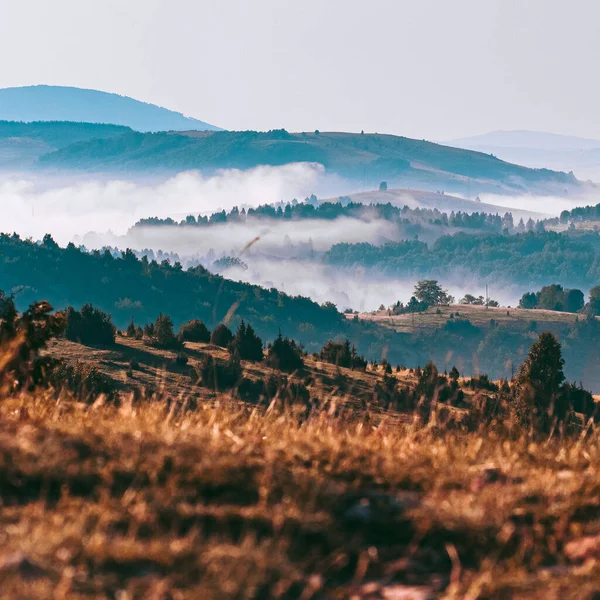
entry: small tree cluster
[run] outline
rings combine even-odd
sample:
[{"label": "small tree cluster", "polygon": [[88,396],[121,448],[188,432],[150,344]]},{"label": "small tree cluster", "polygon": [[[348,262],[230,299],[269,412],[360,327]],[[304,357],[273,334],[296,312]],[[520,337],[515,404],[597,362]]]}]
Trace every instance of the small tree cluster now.
[{"label": "small tree cluster", "polygon": [[291,373],[300,370],[304,367],[303,352],[302,348],[293,340],[282,336],[280,331],[279,334],[272,344],[269,345],[267,354],[266,363],[271,367],[278,370]]},{"label": "small tree cluster", "polygon": [[195,343],[208,343],[211,338],[211,333],[204,323],[204,322],[198,319],[194,319],[182,325],[179,330],[178,335],[178,339],[181,341],[187,341]]},{"label": "small tree cluster", "polygon": [[115,342],[116,329],[111,320],[110,315],[94,307],[90,304],[86,304],[78,311],[72,307],[68,307],[65,314],[66,320],[66,326],[65,337],[70,340],[86,345],[113,345]]},{"label": "small tree cluster", "polygon": [[231,356],[227,362],[223,362],[215,359],[212,355],[208,354],[201,361],[196,371],[197,380],[202,385],[216,391],[221,390],[231,389],[238,385],[242,378],[243,371],[238,356]]},{"label": "small tree cluster", "polygon": [[16,310],[13,299],[0,290],[0,343],[4,354],[2,364],[0,368],[0,377],[18,388],[44,383],[47,379],[48,370],[53,361],[47,357],[41,357],[39,352],[46,347],[49,340],[61,334],[65,328],[65,318],[63,313],[51,314],[53,309],[49,303],[44,301],[34,303],[20,316]]},{"label": "small tree cluster", "polygon": [[569,312],[578,312],[584,307],[585,301],[584,295],[582,291],[577,289],[566,289],[558,284],[552,284],[541,288],[538,292],[528,292],[523,295],[519,303],[519,307],[529,309],[542,309]]},{"label": "small tree cluster", "polygon": [[358,354],[356,349],[353,345],[351,346],[348,339],[343,342],[330,341],[325,344],[320,352],[319,357],[322,361],[341,367],[365,371],[368,363],[364,358]]},{"label": "small tree cluster", "polygon": [[547,433],[554,425],[566,423],[574,411],[581,412],[587,417],[596,416],[596,407],[591,394],[580,387],[565,382],[565,376],[563,370],[564,362],[560,344],[554,335],[545,331],[532,346],[526,359],[520,368],[514,383],[514,398],[512,402],[512,408],[520,423],[537,431]]},{"label": "small tree cluster", "polygon": [[177,349],[181,348],[182,344],[174,333],[172,319],[167,315],[160,313],[155,322],[153,328],[153,333],[149,343],[155,347],[165,349]]},{"label": "small tree cluster", "polygon": [[415,285],[414,292],[414,297],[418,302],[432,306],[447,304],[451,304],[454,300],[452,296],[448,294],[447,290],[443,290],[436,280],[421,280]]},{"label": "small tree cluster", "polygon": [[498,307],[499,303],[495,300],[489,298],[486,300],[485,296],[481,296],[476,297],[470,294],[465,294],[465,296],[460,300],[460,304],[479,306]]},{"label": "small tree cluster", "polygon": [[233,339],[233,335],[231,331],[225,324],[221,323],[215,327],[210,337],[210,343],[223,348],[227,348]]},{"label": "small tree cluster", "polygon": [[242,320],[234,337],[229,346],[231,352],[238,355],[240,359],[245,360],[258,362],[263,360],[263,343],[250,324],[246,325],[244,321]]}]

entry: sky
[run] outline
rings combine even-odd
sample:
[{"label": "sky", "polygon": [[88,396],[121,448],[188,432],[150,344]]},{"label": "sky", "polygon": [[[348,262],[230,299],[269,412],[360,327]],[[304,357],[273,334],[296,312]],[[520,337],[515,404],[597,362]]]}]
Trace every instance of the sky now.
[{"label": "sky", "polygon": [[389,133],[441,141],[501,129],[526,129],[600,138],[600,78],[596,77],[600,43],[597,27],[600,17],[600,2],[591,0],[182,0],[0,0],[0,87],[40,84],[69,85],[118,93],[151,102],[228,129],[344,130]]}]

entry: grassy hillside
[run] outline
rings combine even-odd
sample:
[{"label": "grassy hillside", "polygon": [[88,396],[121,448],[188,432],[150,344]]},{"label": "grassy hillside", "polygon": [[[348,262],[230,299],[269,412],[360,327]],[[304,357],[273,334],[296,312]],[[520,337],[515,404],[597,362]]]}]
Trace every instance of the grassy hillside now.
[{"label": "grassy hillside", "polygon": [[75,143],[87,141],[97,138],[107,139],[115,136],[119,136],[131,131],[128,127],[86,123],[60,122],[33,122],[29,123],[0,120],[0,169],[34,167],[42,156]]},{"label": "grassy hillside", "polygon": [[0,120],[0,139],[4,140],[11,139],[29,139],[42,142],[52,149],[60,149],[74,143],[88,141],[95,139],[104,139],[122,135],[131,132],[130,128],[124,126],[87,123],[63,122],[28,122],[30,123]]},{"label": "grassy hillside", "polygon": [[[467,409],[439,409],[425,423],[417,416],[354,401],[352,392],[327,395],[327,388],[316,389],[313,409],[275,402],[270,406],[247,405],[220,393],[196,405],[191,403],[184,387],[177,396],[169,388],[152,399],[123,397],[120,407],[92,397],[88,403],[47,390],[4,397],[0,405],[0,462],[1,596],[8,598],[213,598],[217,600],[275,598],[336,600],[347,597],[368,600],[455,598],[593,598],[600,585],[599,475],[600,441],[597,431],[539,438],[512,428],[509,422],[477,428],[447,417]],[[119,345],[112,356],[89,358],[109,361],[140,348]],[[362,389],[382,379],[381,374],[364,373]],[[492,394],[478,392],[467,399],[473,405]],[[74,345],[59,351],[74,358],[80,351]],[[156,355],[141,364],[142,369],[155,369]],[[358,376],[344,368],[342,375],[350,380]],[[310,362],[309,372],[319,372],[320,365]],[[406,374],[393,375],[404,384]]]},{"label": "grassy hillside", "polygon": [[534,191],[561,194],[567,189],[576,190],[582,185],[572,175],[540,169],[534,170],[503,162],[489,155],[391,135],[338,133],[305,133],[291,134],[283,130],[264,132],[201,132],[144,134],[130,133],[115,139],[82,142],[43,157],[41,164],[54,167],[93,170],[131,170],[160,169],[171,170],[232,168],[245,169],[260,165],[280,165],[292,162],[315,162],[324,165],[327,171],[373,186],[384,180],[409,187],[457,191],[469,189],[471,193],[486,191],[512,193]]},{"label": "grassy hillside", "polygon": [[[63,250],[49,239],[41,245],[0,234],[0,289],[13,294],[20,310],[40,299],[48,300],[57,310],[71,305],[77,308],[89,302],[111,314],[116,324],[124,329],[133,317],[137,325],[153,322],[160,313],[171,316],[176,327],[191,319],[200,318],[211,328],[226,319],[234,329],[242,318],[251,324],[265,341],[272,341],[280,332],[304,344],[309,352],[318,351],[330,339],[349,339],[366,358],[380,360],[385,356],[393,363],[414,367],[434,360],[442,370],[457,365],[463,373],[485,372],[496,378],[506,377],[519,366],[528,349],[545,325],[540,323],[536,331],[524,326],[514,327],[512,322],[479,325],[470,323],[462,328],[463,318],[448,324],[449,319],[438,319],[441,326],[428,331],[393,331],[384,323],[347,319],[331,305],[321,306],[307,298],[289,296],[276,290],[228,280],[199,267],[184,271],[177,265],[139,260],[130,251],[117,259],[107,252],[84,253],[71,245]],[[558,331],[568,363],[566,374],[570,381],[582,381],[590,390],[600,390],[600,357],[596,351],[600,334],[600,323],[583,319],[578,322],[564,323]],[[539,311],[535,311],[530,320],[536,320]],[[566,318],[558,312],[556,321]]]},{"label": "grassy hillside", "polygon": [[[466,319],[474,326],[485,329],[491,329],[498,327],[509,329],[514,332],[531,330],[534,322],[536,330],[550,331],[559,336],[567,334],[572,326],[583,317],[575,313],[538,309],[528,309],[513,307],[491,307],[457,304],[429,308],[423,312],[392,315],[386,310],[358,314],[359,319],[375,323],[398,332],[415,334],[430,333],[445,326],[449,319]],[[353,314],[346,317],[352,318]]]}]

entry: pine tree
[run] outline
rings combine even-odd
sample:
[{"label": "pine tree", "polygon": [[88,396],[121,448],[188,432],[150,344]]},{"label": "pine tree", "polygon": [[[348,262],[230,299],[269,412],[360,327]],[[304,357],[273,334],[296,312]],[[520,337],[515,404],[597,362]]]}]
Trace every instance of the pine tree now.
[{"label": "pine tree", "polygon": [[238,328],[236,335],[230,345],[231,352],[237,351],[241,360],[260,361],[263,359],[263,344],[261,339],[257,335],[250,324],[246,325],[243,319]]},{"label": "pine tree", "polygon": [[181,346],[174,333],[173,328],[173,324],[170,317],[161,313],[157,318],[154,325],[154,337],[156,346],[163,348],[175,348]]},{"label": "pine tree", "polygon": [[126,332],[127,337],[132,338],[134,338],[136,334],[136,327],[133,318],[133,316],[128,326]]},{"label": "pine tree", "polygon": [[524,424],[532,424],[542,431],[547,431],[550,427],[555,418],[564,418],[564,411],[558,411],[559,396],[565,377],[563,370],[564,363],[560,344],[554,335],[548,332],[543,332],[532,346],[526,359],[520,368],[517,376],[515,389],[516,395],[515,409],[520,421]]}]

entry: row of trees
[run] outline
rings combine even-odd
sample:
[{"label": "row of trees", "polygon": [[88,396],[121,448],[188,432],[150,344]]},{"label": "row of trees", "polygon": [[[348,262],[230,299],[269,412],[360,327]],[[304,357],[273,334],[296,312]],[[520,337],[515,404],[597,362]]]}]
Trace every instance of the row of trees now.
[{"label": "row of trees", "polygon": [[600,282],[600,237],[592,231],[575,236],[553,232],[515,234],[513,235],[469,235],[462,233],[442,236],[430,245],[417,240],[408,240],[380,245],[365,243],[343,243],[334,245],[324,256],[326,263],[338,267],[353,269],[359,267],[391,277],[438,279],[452,273],[457,278],[470,277],[500,285],[544,285],[549,281],[569,282],[574,287],[590,287]]},{"label": "row of trees", "polygon": [[[49,372],[72,384],[101,386],[105,383],[91,370],[54,364],[52,359],[39,355],[49,340],[65,331],[77,332],[80,338],[86,323],[104,333],[108,323],[114,332],[108,316],[88,305],[80,311],[74,310],[52,314],[52,307],[45,301],[32,304],[23,314],[19,314],[11,297],[0,291],[0,344],[8,357],[0,370],[3,379],[11,381],[13,386],[19,387],[52,381]],[[471,380],[472,387],[497,391],[507,400],[508,412],[516,416],[521,424],[537,431],[547,432],[557,425],[568,422],[573,411],[582,413],[587,417],[597,417],[597,406],[590,393],[566,381],[561,345],[553,334],[545,331],[532,345],[512,384],[498,387],[485,376]],[[223,343],[231,336],[228,346],[231,358],[220,371],[210,354],[199,368],[203,383],[235,385],[241,374],[240,359],[262,361],[279,371],[295,372],[302,369],[304,352],[297,343],[279,334],[263,356],[263,343],[251,327],[242,322],[234,336],[224,325],[212,332],[211,340],[218,329]],[[461,403],[463,398],[458,389],[459,372],[454,366],[449,376],[441,375],[431,361],[424,369],[418,369],[418,384],[412,396],[424,396],[427,400],[424,406],[429,410],[433,397],[442,402]],[[340,367],[365,369],[366,362],[347,341],[341,343],[330,341],[321,349],[320,358]],[[386,361],[384,381],[377,384],[376,394],[389,401],[397,398],[391,367]],[[153,325],[153,334],[158,339],[166,332],[175,338],[169,318],[161,315]],[[306,388],[301,389],[285,380],[285,390],[292,397],[307,399]],[[197,332],[206,340],[205,328],[194,322],[181,329],[188,333]],[[499,403],[491,416],[502,417],[502,410]],[[248,379],[245,383],[249,394],[256,386]],[[275,392],[283,383],[275,382]],[[218,372],[221,384],[215,380]]]},{"label": "row of trees", "polygon": [[[197,215],[189,215],[179,222],[169,218],[150,217],[139,220],[133,227],[165,226],[200,227],[218,224],[243,222],[252,218],[289,220],[320,219],[331,220],[342,217],[361,218],[367,215],[372,218],[377,218],[400,223],[426,223],[446,228],[470,229],[493,232],[500,232],[504,230],[522,232],[536,229],[536,224],[530,219],[526,225],[522,219],[515,227],[511,213],[507,213],[503,216],[481,212],[468,213],[459,211],[442,212],[437,209],[401,207],[390,204],[365,204],[352,202],[349,198],[341,197],[339,202],[320,202],[313,196],[314,200],[308,198],[303,202],[293,201],[284,205],[263,205],[249,209],[234,207],[228,212],[224,210],[214,213],[209,216]],[[543,225],[537,225],[538,230],[543,229]]]},{"label": "row of trees", "polygon": [[575,313],[583,311],[587,314],[593,316],[600,315],[600,286],[595,286],[589,290],[589,301],[586,306],[584,293],[578,289],[567,289],[558,284],[553,284],[542,287],[538,292],[528,292],[523,295],[519,303],[520,308],[535,309],[542,309]]},{"label": "row of trees", "polygon": [[0,268],[3,286],[14,295],[18,310],[23,310],[41,296],[60,309],[70,305],[79,308],[88,303],[112,315],[113,322],[120,328],[126,328],[132,317],[140,324],[153,322],[161,311],[170,316],[176,326],[198,317],[212,329],[225,319],[232,306],[236,306],[234,321],[236,326],[242,318],[250,322],[261,336],[273,340],[281,327],[283,334],[297,339],[316,352],[327,339],[343,335],[360,327],[348,321],[332,306],[323,307],[306,297],[292,297],[277,290],[226,280],[200,266],[184,270],[179,263],[159,262],[138,257],[128,249],[116,257],[108,250],[87,252],[71,244],[61,249],[49,235],[41,244],[12,235],[0,234]]}]

